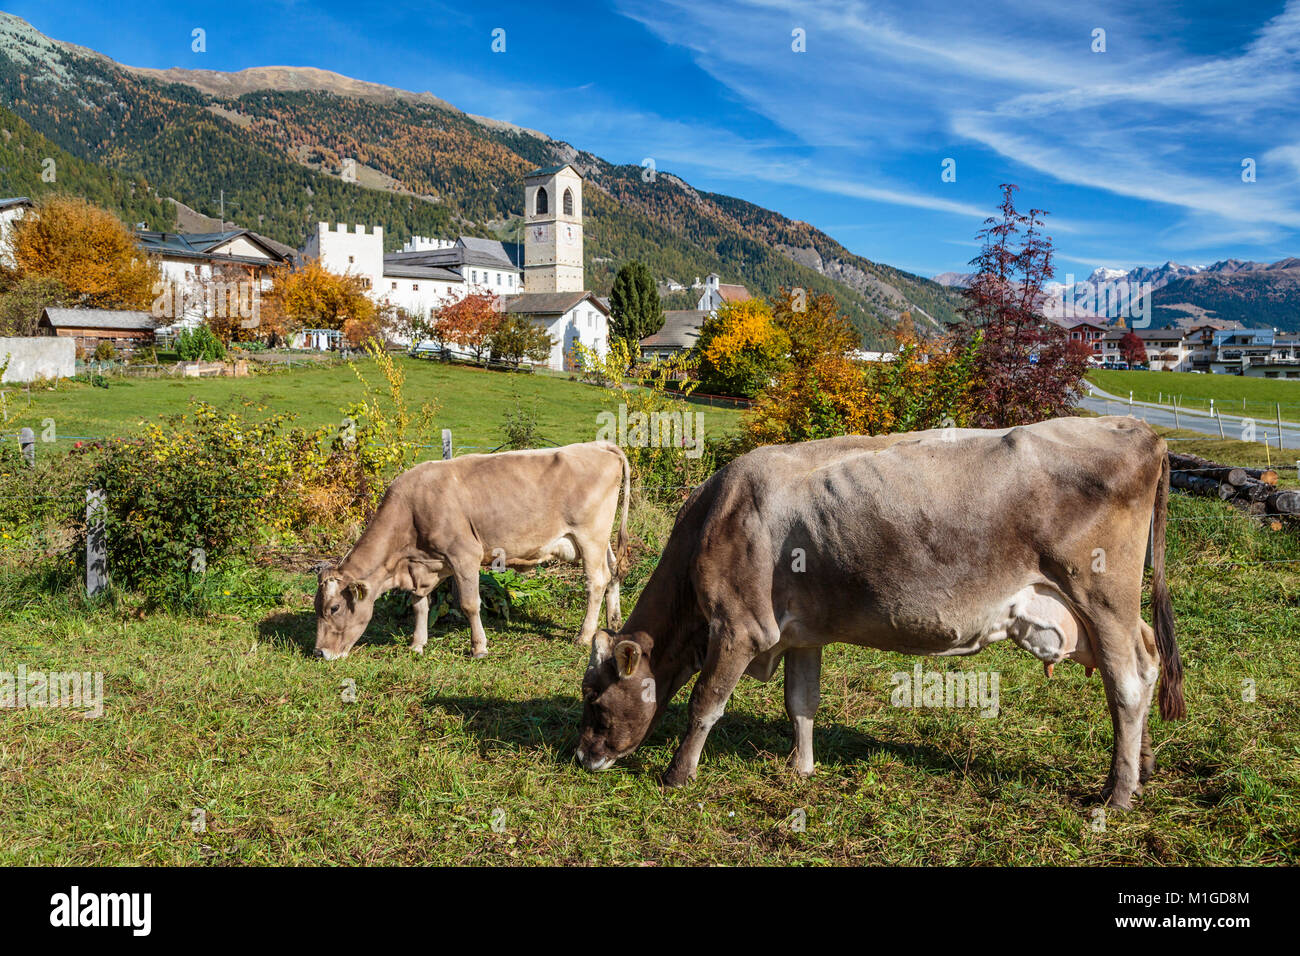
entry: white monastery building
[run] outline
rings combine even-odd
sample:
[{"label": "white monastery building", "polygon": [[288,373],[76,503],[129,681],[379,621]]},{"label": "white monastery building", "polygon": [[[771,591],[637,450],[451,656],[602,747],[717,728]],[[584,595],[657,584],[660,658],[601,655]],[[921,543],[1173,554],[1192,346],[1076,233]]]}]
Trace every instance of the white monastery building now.
[{"label": "white monastery building", "polygon": [[318,224],[317,233],[309,237],[302,251],[303,259],[318,258],[329,271],[361,276],[370,295],[427,321],[441,304],[476,293],[497,296],[504,311],[528,316],[552,336],[551,369],[575,368],[574,344],[579,342],[603,356],[609,347],[608,306],[584,288],[582,177],[569,163],[532,171],[524,179],[525,239],[522,250],[518,244],[465,236],[454,239],[412,237],[399,252],[383,253],[383,227]]}]

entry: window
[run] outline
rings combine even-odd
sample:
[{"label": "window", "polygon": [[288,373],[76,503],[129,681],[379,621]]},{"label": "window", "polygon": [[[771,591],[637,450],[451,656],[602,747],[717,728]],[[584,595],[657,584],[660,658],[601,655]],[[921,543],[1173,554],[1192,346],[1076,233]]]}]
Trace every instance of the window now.
[{"label": "window", "polygon": [[472,282],[477,284],[478,280],[478,275],[477,270],[472,270]]},{"label": "window", "polygon": [[535,215],[542,215],[549,212],[549,204],[547,190],[543,187],[539,187],[536,195],[535,204]]},{"label": "window", "polygon": [[507,275],[507,285],[513,287],[513,275]]},{"label": "window", "polygon": [[348,256],[348,260],[349,264],[353,264],[355,260],[353,256],[349,255],[351,256]]},{"label": "window", "polygon": [[418,283],[413,282],[412,285],[412,291],[418,291],[419,287]]},{"label": "window", "polygon": [[502,283],[502,274],[498,272],[496,275],[496,285],[499,287]]},{"label": "window", "polygon": [[391,286],[392,290],[396,290],[398,288],[398,284],[395,280],[391,284]]},{"label": "window", "polygon": [[572,193],[570,189],[566,188],[563,195],[562,206],[564,215],[574,215],[574,205]]}]

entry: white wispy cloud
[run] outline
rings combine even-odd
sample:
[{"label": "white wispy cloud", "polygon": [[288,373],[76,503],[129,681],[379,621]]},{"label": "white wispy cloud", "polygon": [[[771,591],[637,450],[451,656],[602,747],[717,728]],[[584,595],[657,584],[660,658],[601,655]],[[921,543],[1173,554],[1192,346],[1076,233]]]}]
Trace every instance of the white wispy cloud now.
[{"label": "white wispy cloud", "polygon": [[[1013,2],[971,4],[967,10],[936,0],[888,3],[865,0],[823,0],[811,6],[768,0],[676,0],[654,5],[626,0],[619,9],[663,40],[690,48],[698,66],[799,143],[837,142],[856,151],[854,164],[811,147],[809,186],[849,197],[964,215],[976,213],[969,203],[943,198],[941,187],[922,189],[898,169],[937,169],[938,157],[973,148],[1077,190],[1136,201],[1124,235],[1115,236],[1114,214],[1077,226],[1097,233],[1087,245],[1151,254],[1149,244],[1159,240],[1189,251],[1234,242],[1261,244],[1283,242],[1300,228],[1300,146],[1293,141],[1300,117],[1300,0],[1291,0],[1276,16],[1262,16],[1249,34],[1214,45],[1203,35],[1188,35],[1188,22],[1158,5],[1122,10],[1106,4],[1069,5],[1054,10]],[[790,30],[806,30],[807,54],[791,53]],[[1240,163],[1247,156],[1257,161],[1257,181],[1242,182]],[[1106,29],[1106,53],[1092,52],[1093,29]],[[1063,233],[1074,225],[1051,223]]]}]

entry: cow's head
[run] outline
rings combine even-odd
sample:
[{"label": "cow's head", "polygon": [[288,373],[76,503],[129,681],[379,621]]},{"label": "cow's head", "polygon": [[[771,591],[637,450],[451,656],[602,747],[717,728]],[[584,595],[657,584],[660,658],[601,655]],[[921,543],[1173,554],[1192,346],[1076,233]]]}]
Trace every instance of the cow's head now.
[{"label": "cow's head", "polygon": [[330,660],[345,657],[362,635],[372,616],[376,596],[375,589],[364,581],[351,579],[334,572],[322,572],[315,599],[315,608],[317,616],[317,631],[314,656]]},{"label": "cow's head", "polygon": [[613,634],[601,629],[593,638],[590,662],[582,682],[583,712],[577,756],[582,765],[593,771],[607,769],[618,759],[634,751],[653,725],[657,710],[657,689],[649,661],[651,642],[649,635],[643,632],[630,635]]}]

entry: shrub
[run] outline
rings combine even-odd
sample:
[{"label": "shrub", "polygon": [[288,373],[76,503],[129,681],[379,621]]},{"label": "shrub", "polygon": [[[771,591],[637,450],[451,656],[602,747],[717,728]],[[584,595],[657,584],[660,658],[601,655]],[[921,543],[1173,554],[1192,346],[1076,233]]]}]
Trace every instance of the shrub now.
[{"label": "shrub", "polygon": [[[280,415],[256,423],[235,412],[224,414],[201,402],[189,413],[148,425],[141,438],[111,440],[91,471],[90,484],[105,491],[108,564],[113,583],[155,599],[186,602],[205,569],[249,549],[261,529],[292,526],[298,506],[294,486],[311,474],[316,450],[313,436],[284,430],[290,416]],[[74,507],[74,520],[82,523],[82,509]]]},{"label": "shrub", "polygon": [[226,348],[211,330],[204,325],[193,329],[183,329],[176,339],[175,349],[180,360],[188,362],[199,361],[219,361],[225,358]]}]

